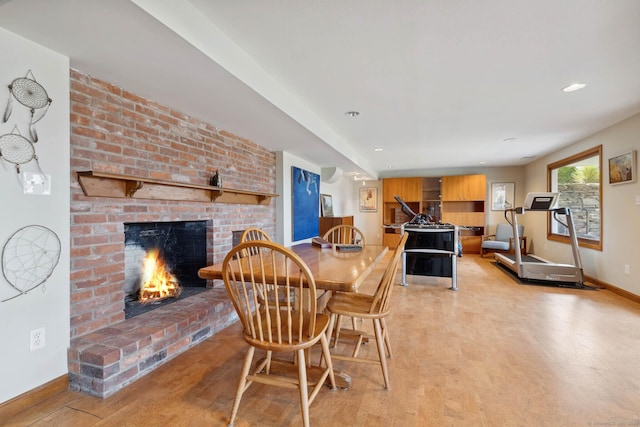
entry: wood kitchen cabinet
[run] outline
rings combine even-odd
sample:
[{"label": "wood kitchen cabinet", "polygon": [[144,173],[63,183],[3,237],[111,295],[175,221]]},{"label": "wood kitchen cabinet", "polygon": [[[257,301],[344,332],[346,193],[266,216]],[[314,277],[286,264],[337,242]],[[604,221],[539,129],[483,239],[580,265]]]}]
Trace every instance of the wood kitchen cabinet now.
[{"label": "wood kitchen cabinet", "polygon": [[441,183],[442,179],[439,177],[424,177],[422,180],[422,198],[421,213],[430,216],[430,220],[433,222],[441,222],[442,217],[441,206]]},{"label": "wood kitchen cabinet", "polygon": [[402,178],[391,178],[383,180],[383,225],[397,225],[396,229],[388,227],[384,228],[383,239],[383,244],[392,248],[396,246],[400,239],[399,226],[411,219],[406,216],[401,210],[400,204],[394,199],[394,195],[401,197],[414,212],[427,214],[432,216],[432,221],[454,224],[460,226],[460,234],[459,239],[463,246],[463,251],[469,253],[480,253],[481,238],[485,231],[486,225],[486,176],[481,174],[434,177]]},{"label": "wood kitchen cabinet", "polygon": [[394,195],[398,195],[402,199],[407,202],[419,202],[422,198],[422,178],[418,177],[419,178],[387,178],[383,180],[383,202],[395,202]]},{"label": "wood kitchen cabinet", "polygon": [[[387,178],[383,179],[383,225],[394,225],[398,226],[410,220],[401,210],[401,206],[394,198],[395,195],[399,196],[413,211],[417,213],[421,212],[422,190],[422,178],[418,177],[416,178]],[[400,232],[399,228],[383,227],[383,244],[391,248],[395,248],[400,240]]]},{"label": "wood kitchen cabinet", "polygon": [[459,239],[462,244],[464,253],[480,253],[481,240],[486,228],[486,175],[463,175],[461,176],[450,176],[442,177],[442,221],[455,224],[461,227]]},{"label": "wood kitchen cabinet", "polygon": [[443,201],[486,201],[486,176],[477,174],[475,175],[447,176],[442,177],[441,189]]}]

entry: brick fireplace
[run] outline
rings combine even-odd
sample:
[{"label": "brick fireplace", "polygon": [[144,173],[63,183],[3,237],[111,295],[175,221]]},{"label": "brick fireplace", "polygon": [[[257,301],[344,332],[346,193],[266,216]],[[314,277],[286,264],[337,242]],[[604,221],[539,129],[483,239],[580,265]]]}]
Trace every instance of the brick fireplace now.
[{"label": "brick fireplace", "polygon": [[125,223],[125,296],[125,319],[137,316],[203,291],[207,290],[207,281],[199,277],[197,272],[202,265],[206,265],[207,242],[206,233],[208,225],[206,221],[171,221],[161,222]]},{"label": "brick fireplace", "polygon": [[124,224],[141,222],[206,221],[206,263],[220,262],[232,245],[233,231],[257,225],[275,235],[275,207],[273,202],[268,205],[255,205],[100,197],[87,197],[79,186],[77,172],[90,170],[128,175],[145,178],[205,185],[216,170],[220,171],[225,187],[268,193],[273,193],[275,188],[275,154],[252,142],[133,94],[111,84],[71,70],[71,183],[71,347],[69,351],[70,388],[102,397],[108,396],[234,321],[235,316],[220,283],[207,283],[207,291],[129,319],[125,319],[125,291]]}]

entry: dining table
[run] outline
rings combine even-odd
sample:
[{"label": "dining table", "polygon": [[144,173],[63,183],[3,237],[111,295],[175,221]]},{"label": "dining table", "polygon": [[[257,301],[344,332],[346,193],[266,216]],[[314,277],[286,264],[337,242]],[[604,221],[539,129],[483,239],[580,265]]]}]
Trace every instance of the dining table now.
[{"label": "dining table", "polygon": [[[316,288],[327,291],[337,291],[350,292],[357,291],[358,287],[367,277],[388,251],[387,246],[373,245],[365,245],[355,250],[351,247],[345,250],[338,249],[335,244],[328,248],[322,248],[311,243],[300,243],[287,247],[298,255],[307,265],[314,277]],[[222,280],[222,262],[201,268],[198,272],[200,278],[211,280]]]},{"label": "dining table", "polygon": [[[326,303],[327,296],[336,291],[349,292],[355,292],[362,283],[384,257],[389,247],[377,245],[364,245],[360,248],[346,247],[342,249],[336,245],[327,248],[323,248],[310,243],[300,243],[288,247],[306,263],[314,277],[316,289],[327,291],[318,297],[318,310],[321,311],[321,298]],[[223,280],[222,272],[223,262],[201,268],[198,272],[199,277],[210,280]],[[297,371],[293,369],[291,363],[276,360],[272,360],[271,370],[288,372],[293,376],[297,375]],[[334,371],[337,386],[345,390],[350,388],[351,379],[346,373]]]}]

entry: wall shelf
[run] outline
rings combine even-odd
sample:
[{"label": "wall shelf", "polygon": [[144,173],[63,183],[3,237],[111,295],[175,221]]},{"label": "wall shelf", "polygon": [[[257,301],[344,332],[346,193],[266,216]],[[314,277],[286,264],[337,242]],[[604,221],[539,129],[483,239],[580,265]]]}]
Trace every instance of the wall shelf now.
[{"label": "wall shelf", "polygon": [[246,204],[269,205],[272,197],[278,197],[278,194],[256,192],[213,186],[161,180],[94,171],[81,171],[77,173],[80,185],[85,195],[91,197],[102,197],[180,201],[225,203],[232,204]]}]

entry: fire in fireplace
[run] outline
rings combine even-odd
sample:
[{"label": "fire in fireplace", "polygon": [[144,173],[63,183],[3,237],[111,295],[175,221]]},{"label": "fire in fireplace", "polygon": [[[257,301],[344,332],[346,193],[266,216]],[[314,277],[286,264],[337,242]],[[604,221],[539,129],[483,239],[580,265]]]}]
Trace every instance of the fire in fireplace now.
[{"label": "fire in fireplace", "polygon": [[160,301],[166,298],[179,297],[181,289],[176,277],[167,269],[166,264],[159,256],[159,249],[156,248],[148,252],[144,260],[143,273],[139,293],[139,301],[144,303]]},{"label": "fire in fireplace", "polygon": [[206,221],[180,221],[171,222],[125,223],[125,318],[130,318],[202,291],[206,290],[206,281],[197,276],[197,270],[206,264]]}]

